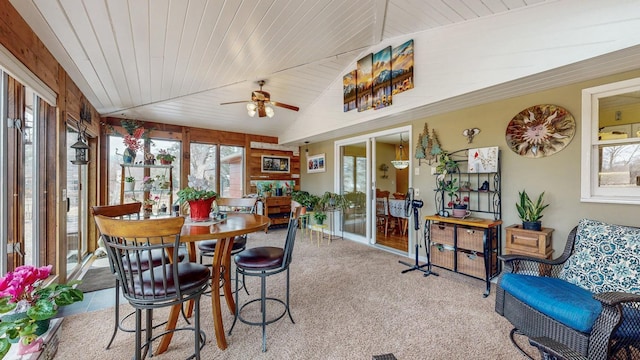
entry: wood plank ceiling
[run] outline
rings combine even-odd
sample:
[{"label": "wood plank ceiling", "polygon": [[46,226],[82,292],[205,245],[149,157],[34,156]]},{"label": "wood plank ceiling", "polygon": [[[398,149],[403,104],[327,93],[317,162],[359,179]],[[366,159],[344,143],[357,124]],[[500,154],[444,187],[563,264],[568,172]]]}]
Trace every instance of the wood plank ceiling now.
[{"label": "wood plank ceiling", "polygon": [[[527,6],[537,6],[553,0],[312,0],[183,0],[10,0],[97,109],[104,116],[113,116],[200,127],[278,136],[282,130],[297,121],[304,121],[305,109],[326,92],[333,81],[342,77],[348,67],[370,47],[382,43],[393,43],[391,39],[413,33],[447,26],[507,12],[521,11]],[[276,107],[276,115],[270,119],[250,119],[243,104],[220,106],[221,102],[248,100],[260,79],[267,80],[264,90],[271,93],[272,100],[300,106],[300,113]]]}]

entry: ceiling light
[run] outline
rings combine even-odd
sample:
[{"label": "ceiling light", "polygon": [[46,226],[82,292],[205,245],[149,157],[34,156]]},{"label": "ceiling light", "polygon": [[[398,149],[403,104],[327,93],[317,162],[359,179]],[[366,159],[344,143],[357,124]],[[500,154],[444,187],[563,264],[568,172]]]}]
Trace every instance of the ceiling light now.
[{"label": "ceiling light", "polygon": [[256,104],[252,103],[248,103],[246,107],[247,107],[248,115],[252,117],[254,117],[255,116],[257,107]]},{"label": "ceiling light", "polygon": [[402,134],[400,134],[400,139],[399,152],[396,153],[396,159],[391,161],[392,165],[397,169],[404,169],[408,167],[409,166],[409,162],[408,160],[404,160],[403,151],[403,145]]},{"label": "ceiling light", "polygon": [[273,108],[269,106],[265,106],[266,115],[270,118],[272,118],[274,116],[274,112]]}]

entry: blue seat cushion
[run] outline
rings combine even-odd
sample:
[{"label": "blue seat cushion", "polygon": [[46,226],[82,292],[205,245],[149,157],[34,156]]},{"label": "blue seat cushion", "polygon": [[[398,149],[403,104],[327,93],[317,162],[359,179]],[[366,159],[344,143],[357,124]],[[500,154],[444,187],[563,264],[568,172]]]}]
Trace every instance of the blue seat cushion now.
[{"label": "blue seat cushion", "polygon": [[592,293],[578,286],[563,280],[556,278],[507,273],[503,275],[500,285],[503,289],[517,299],[538,311],[573,329],[585,333],[590,333],[594,323],[602,310],[602,306],[600,302],[594,299]]}]

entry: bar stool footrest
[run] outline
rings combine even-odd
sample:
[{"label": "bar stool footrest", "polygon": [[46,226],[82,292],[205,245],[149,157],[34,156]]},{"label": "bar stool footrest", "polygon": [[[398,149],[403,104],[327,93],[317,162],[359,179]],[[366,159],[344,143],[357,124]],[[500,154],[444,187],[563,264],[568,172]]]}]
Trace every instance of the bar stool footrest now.
[{"label": "bar stool footrest", "polygon": [[[284,317],[284,316],[289,310],[286,304],[283,300],[276,298],[270,297],[266,297],[265,300],[268,301],[273,301],[281,304],[284,308],[281,314],[274,318],[270,320],[265,321],[264,325],[268,325],[277,321]],[[242,310],[247,306],[253,303],[259,302],[263,299],[257,298],[247,302],[240,307],[238,313],[238,319],[243,323],[250,325],[259,326],[263,325],[262,321],[258,322],[254,322],[246,320],[242,316]],[[292,318],[292,323],[296,324],[295,323]]]}]

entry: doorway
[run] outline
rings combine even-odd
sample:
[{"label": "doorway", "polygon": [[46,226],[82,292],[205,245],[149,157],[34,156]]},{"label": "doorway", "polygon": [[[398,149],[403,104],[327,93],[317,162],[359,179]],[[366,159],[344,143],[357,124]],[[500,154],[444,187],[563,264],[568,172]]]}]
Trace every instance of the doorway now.
[{"label": "doorway", "polygon": [[[408,253],[411,232],[404,211],[404,197],[410,185],[411,157],[411,126],[407,126],[337,141],[335,145],[336,163],[335,168],[337,191],[345,196],[349,204],[342,217],[342,229],[348,238],[402,253]],[[398,169],[391,163],[396,160],[405,160],[404,164],[397,164]]]}]

